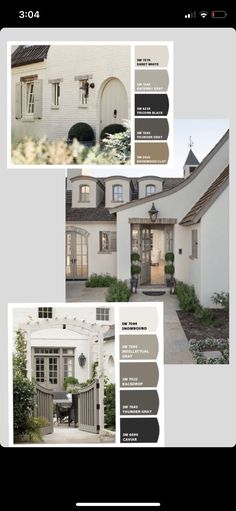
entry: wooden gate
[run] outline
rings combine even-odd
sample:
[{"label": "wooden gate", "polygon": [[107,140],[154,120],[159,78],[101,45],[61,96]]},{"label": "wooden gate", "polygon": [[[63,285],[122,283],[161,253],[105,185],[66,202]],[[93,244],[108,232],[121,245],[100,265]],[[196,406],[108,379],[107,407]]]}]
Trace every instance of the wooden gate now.
[{"label": "wooden gate", "polygon": [[100,428],[99,421],[99,411],[100,407],[99,402],[99,380],[95,380],[91,385],[87,386],[79,391],[78,398],[79,399],[78,406],[78,417],[79,429],[85,431],[95,433],[99,433]]},{"label": "wooden gate", "polygon": [[41,435],[45,435],[49,434],[53,432],[53,394],[51,390],[44,387],[36,383],[35,402],[34,417],[42,417],[46,419],[49,424],[41,429]]}]

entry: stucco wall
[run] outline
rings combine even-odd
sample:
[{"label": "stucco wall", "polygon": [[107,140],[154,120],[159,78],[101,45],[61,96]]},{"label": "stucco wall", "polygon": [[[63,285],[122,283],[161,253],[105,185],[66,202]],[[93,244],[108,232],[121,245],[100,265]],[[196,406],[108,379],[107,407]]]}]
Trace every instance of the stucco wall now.
[{"label": "stucco wall", "polygon": [[[72,125],[78,122],[85,122],[91,125],[98,139],[100,132],[100,96],[106,80],[113,77],[118,78],[124,85],[128,98],[128,113],[130,109],[130,100],[129,96],[130,86],[130,50],[128,46],[101,46],[97,45],[67,46],[50,46],[46,63],[46,69],[42,70],[42,64],[35,64],[13,68],[12,73],[12,126],[17,137],[27,134],[33,136],[47,136],[50,140],[67,138],[68,132]],[[20,81],[21,76],[34,74],[38,71],[38,78],[43,78],[43,114],[42,119],[24,123],[21,119],[15,119],[15,83]],[[96,85],[93,89],[89,87],[89,107],[79,107],[79,82],[73,78],[82,75],[92,76],[91,81]],[[52,87],[48,80],[54,80],[59,78],[63,80],[60,87],[60,104],[59,109],[51,109],[51,103]]]},{"label": "stucco wall", "polygon": [[202,271],[201,276],[202,280],[201,287],[201,301],[204,306],[214,306],[212,302],[211,297],[214,292],[228,292],[229,288],[229,201],[229,192],[228,187],[216,200],[209,210],[205,214],[201,222],[201,251]]},{"label": "stucco wall", "polygon": [[[109,208],[112,207],[119,205],[119,204],[129,202],[131,197],[130,194],[130,187],[129,180],[124,179],[120,178],[117,178],[106,180],[105,187],[105,207]],[[113,200],[113,186],[115,185],[119,185],[123,186],[123,201],[118,203],[114,201]]]}]

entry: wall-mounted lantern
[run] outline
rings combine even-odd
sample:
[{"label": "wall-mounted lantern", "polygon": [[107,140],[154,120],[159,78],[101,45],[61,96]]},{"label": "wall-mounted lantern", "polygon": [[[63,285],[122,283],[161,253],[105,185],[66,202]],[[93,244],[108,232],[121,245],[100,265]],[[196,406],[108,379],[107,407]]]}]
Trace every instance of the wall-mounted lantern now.
[{"label": "wall-mounted lantern", "polygon": [[155,222],[157,218],[158,212],[158,211],[155,207],[154,203],[152,203],[152,207],[151,208],[148,212],[150,217],[151,222]]},{"label": "wall-mounted lantern", "polygon": [[80,367],[84,367],[85,366],[86,358],[84,354],[82,352],[78,358],[78,360]]}]

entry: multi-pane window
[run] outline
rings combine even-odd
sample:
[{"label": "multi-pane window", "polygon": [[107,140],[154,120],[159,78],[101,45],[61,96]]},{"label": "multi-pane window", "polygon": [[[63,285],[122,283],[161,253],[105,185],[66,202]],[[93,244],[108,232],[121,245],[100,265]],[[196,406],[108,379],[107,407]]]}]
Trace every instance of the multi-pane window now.
[{"label": "multi-pane window", "polygon": [[121,185],[113,185],[113,201],[118,202],[123,202],[123,186]]},{"label": "multi-pane window", "polygon": [[79,81],[79,102],[80,106],[86,106],[88,105],[89,97],[89,84],[88,79],[82,79],[80,80]]},{"label": "multi-pane window", "polygon": [[38,310],[38,318],[52,318],[53,312],[53,311],[52,307],[39,307]]},{"label": "multi-pane window", "polygon": [[65,378],[70,376],[74,376],[74,348],[50,348],[41,347],[37,348],[33,348],[34,362],[34,376],[35,380],[39,383],[44,383],[44,385],[52,387],[63,387],[64,379]]},{"label": "multi-pane window", "polygon": [[151,261],[150,260],[150,233],[149,229],[145,228],[142,228],[141,239],[141,248],[142,252],[141,259],[143,263]]},{"label": "multi-pane window", "polygon": [[58,357],[49,357],[49,383],[55,385],[58,383]]},{"label": "multi-pane window", "polygon": [[166,252],[173,252],[173,230],[172,228],[170,229],[167,228],[166,231]]},{"label": "multi-pane window", "polygon": [[96,308],[96,320],[99,321],[109,321],[110,308]]},{"label": "multi-pane window", "polygon": [[117,250],[116,243],[116,232],[104,231],[100,231],[99,246],[99,251],[102,252],[114,252]]},{"label": "multi-pane window", "polygon": [[156,186],[152,184],[148,185],[146,185],[146,196],[148,196],[154,194],[156,191]]},{"label": "multi-pane window", "polygon": [[89,202],[89,185],[81,185],[80,188],[80,202]]},{"label": "multi-pane window", "polygon": [[26,115],[30,116],[34,114],[34,100],[35,102],[34,93],[34,81],[27,81],[29,82],[25,82],[25,115]]},{"label": "multi-pane window", "polygon": [[64,369],[64,378],[73,376],[73,367],[74,359],[73,357],[69,357],[65,356],[67,357],[63,357]]},{"label": "multi-pane window", "polygon": [[137,227],[133,226],[132,227],[131,243],[132,245],[132,252],[139,252],[139,229]]},{"label": "multi-pane window", "polygon": [[195,229],[191,231],[192,243],[192,252],[191,257],[194,258],[198,258],[198,233],[197,229]]},{"label": "multi-pane window", "polygon": [[52,83],[52,106],[53,108],[57,108],[59,107],[60,89],[60,82],[56,82]]},{"label": "multi-pane window", "polygon": [[37,382],[41,383],[45,381],[45,361],[44,357],[36,357],[35,366],[35,378]]}]

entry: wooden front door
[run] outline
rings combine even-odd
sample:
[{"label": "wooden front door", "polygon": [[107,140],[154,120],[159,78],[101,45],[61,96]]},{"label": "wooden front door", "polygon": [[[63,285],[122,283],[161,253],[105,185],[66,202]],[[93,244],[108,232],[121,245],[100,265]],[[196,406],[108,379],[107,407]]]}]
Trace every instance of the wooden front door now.
[{"label": "wooden front door", "polygon": [[111,78],[105,85],[102,92],[101,96],[100,107],[100,133],[102,129],[111,124],[122,124],[124,120],[128,120],[128,100],[126,91],[124,86],[121,81],[115,78]]}]

